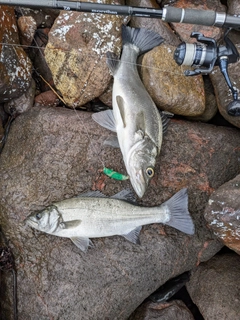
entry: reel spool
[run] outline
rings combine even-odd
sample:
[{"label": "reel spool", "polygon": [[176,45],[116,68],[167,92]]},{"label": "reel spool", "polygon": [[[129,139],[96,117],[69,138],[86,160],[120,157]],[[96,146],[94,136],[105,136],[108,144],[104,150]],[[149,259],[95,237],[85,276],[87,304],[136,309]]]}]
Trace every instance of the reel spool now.
[{"label": "reel spool", "polygon": [[227,109],[228,114],[232,116],[240,116],[240,101],[238,98],[238,92],[236,88],[234,88],[228,74],[228,67],[229,63],[233,63],[237,62],[239,58],[239,54],[235,46],[232,42],[227,36],[230,29],[224,35],[225,46],[222,45],[218,46],[216,42],[213,38],[205,37],[200,33],[196,32],[192,33],[190,36],[197,39],[198,43],[191,44],[184,42],[179,45],[176,49],[174,53],[174,59],[178,65],[185,65],[190,66],[194,68],[194,70],[187,70],[183,73],[187,76],[192,76],[200,74],[208,74],[212,71],[214,66],[219,66],[222,73],[228,86],[232,93],[233,101],[228,104]]}]

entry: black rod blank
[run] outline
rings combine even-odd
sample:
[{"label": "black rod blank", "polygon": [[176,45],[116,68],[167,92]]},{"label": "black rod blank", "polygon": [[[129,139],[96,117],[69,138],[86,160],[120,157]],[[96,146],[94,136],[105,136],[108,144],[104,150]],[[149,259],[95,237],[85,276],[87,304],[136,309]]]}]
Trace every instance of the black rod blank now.
[{"label": "black rod blank", "polygon": [[106,4],[89,2],[75,1],[47,0],[36,1],[30,0],[0,0],[0,5],[8,5],[25,7],[44,8],[51,8],[65,10],[104,14],[117,15],[124,15],[153,18],[159,18],[167,22],[173,22],[211,26],[234,28],[240,29],[240,16],[227,15],[225,12],[218,12],[210,10],[184,9],[167,6],[162,9],[158,9],[141,7],[135,7],[122,5]]}]

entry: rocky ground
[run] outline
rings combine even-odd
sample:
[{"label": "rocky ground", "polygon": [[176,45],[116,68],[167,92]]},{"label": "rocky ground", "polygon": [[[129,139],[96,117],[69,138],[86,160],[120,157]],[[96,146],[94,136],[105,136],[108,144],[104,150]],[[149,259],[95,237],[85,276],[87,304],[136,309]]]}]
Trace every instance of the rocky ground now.
[{"label": "rocky ground", "polygon": [[[209,76],[186,77],[183,72],[190,67],[179,67],[173,60],[174,49],[182,41],[192,42],[191,31],[200,32],[219,41],[223,36],[223,29],[173,23],[168,25],[159,19],[135,18],[44,9],[34,10],[17,7],[0,6],[0,133],[1,143],[0,166],[0,232],[1,236],[0,257],[0,319],[16,319],[16,306],[19,320],[76,319],[86,320],[111,319],[121,320],[182,319],[210,320],[219,319],[239,320],[240,280],[240,224],[240,117],[229,116],[226,109],[233,96],[217,66]],[[187,187],[189,198],[189,209],[195,225],[195,235],[188,236],[170,227],[155,224],[143,227],[140,236],[141,245],[135,245],[118,236],[106,238],[93,239],[94,247],[83,253],[68,239],[55,237],[36,231],[25,225],[24,220],[31,212],[42,209],[54,202],[73,197],[87,190],[99,190],[109,196],[131,186],[129,181],[116,181],[105,176],[102,171],[104,165],[120,172],[126,173],[120,150],[105,146],[104,141],[114,134],[94,123],[91,116],[93,112],[111,107],[112,77],[106,64],[106,51],[112,51],[119,55],[121,51],[121,24],[152,29],[164,37],[165,42],[139,58],[139,71],[143,82],[159,109],[172,112],[175,116],[170,120],[153,178],[145,195],[138,203],[145,206],[153,206],[164,202],[180,189]],[[209,9],[232,14],[240,14],[239,1],[202,0],[198,1],[152,1],[118,0],[113,3],[158,8],[168,3],[181,8]],[[176,282],[170,282],[167,288],[174,295],[160,301],[152,300],[152,295],[159,287],[161,293],[167,281],[186,272],[190,274],[189,280],[176,294]],[[240,88],[240,61],[229,65],[229,75],[236,88]],[[231,31],[230,36],[239,51],[240,45],[240,32]]]}]

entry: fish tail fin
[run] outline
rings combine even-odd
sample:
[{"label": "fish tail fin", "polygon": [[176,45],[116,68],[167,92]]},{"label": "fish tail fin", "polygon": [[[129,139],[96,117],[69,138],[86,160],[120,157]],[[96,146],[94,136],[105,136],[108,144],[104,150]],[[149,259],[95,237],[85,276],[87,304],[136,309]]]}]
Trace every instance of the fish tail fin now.
[{"label": "fish tail fin", "polygon": [[133,44],[138,47],[140,51],[139,54],[141,54],[151,50],[152,49],[156,46],[159,46],[164,40],[159,34],[151,30],[146,29],[142,28],[133,28],[123,25],[122,26],[122,39],[123,45],[130,43]]},{"label": "fish tail fin", "polygon": [[192,219],[188,210],[188,198],[187,189],[185,188],[178,192],[172,197],[167,201],[163,205],[167,205],[170,213],[170,219],[166,224],[179,230],[187,234],[193,235],[194,233],[194,225]]}]

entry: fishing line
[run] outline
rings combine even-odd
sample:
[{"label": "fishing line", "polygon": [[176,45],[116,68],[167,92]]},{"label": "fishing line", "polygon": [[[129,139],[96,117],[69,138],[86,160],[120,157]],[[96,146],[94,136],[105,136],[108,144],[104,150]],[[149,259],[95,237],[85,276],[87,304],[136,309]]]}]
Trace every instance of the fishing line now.
[{"label": "fishing line", "polygon": [[[183,70],[182,66],[178,66],[178,68],[182,70],[182,72],[171,71],[166,69],[155,67],[143,65],[139,63],[134,63],[126,61],[119,59],[115,58],[117,59],[112,58],[112,60],[119,61],[121,61],[126,64],[132,65],[136,65],[137,67],[146,68],[152,70],[161,71],[159,72],[170,73],[179,76],[185,77],[184,73],[183,75]],[[39,46],[15,44],[0,42],[0,45],[10,46],[28,48],[38,49],[41,53],[45,60],[44,54],[43,56],[42,50],[43,50],[47,49]],[[57,50],[67,52],[71,52],[71,50],[64,49],[50,48],[48,46],[47,50],[53,50],[53,51]],[[75,52],[75,54],[77,53],[78,55],[95,57],[95,55],[87,54],[85,54],[81,52]],[[107,62],[107,58],[101,55],[101,59],[102,59]]]}]

